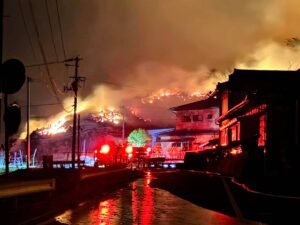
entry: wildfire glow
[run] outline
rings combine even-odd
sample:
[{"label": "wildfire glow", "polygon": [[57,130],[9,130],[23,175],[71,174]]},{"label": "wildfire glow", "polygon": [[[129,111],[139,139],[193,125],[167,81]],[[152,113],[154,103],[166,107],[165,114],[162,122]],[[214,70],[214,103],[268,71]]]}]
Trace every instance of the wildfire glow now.
[{"label": "wildfire glow", "polygon": [[[120,105],[120,101],[116,101],[115,99],[123,96],[122,92],[118,92],[102,85],[96,88],[92,94],[84,99],[78,98],[77,112],[84,116],[88,114],[95,122],[107,122],[117,124],[121,123],[122,117],[121,110],[115,109]],[[63,111],[50,118],[42,120],[30,119],[30,131],[36,131],[40,134],[49,136],[66,132],[68,129],[73,117],[73,112],[72,107],[74,99],[71,96],[63,101],[64,108],[69,111]],[[195,97],[205,96],[199,92],[193,92],[190,94],[185,94],[185,92],[177,91],[176,88],[165,89],[161,88],[153,95],[141,99],[142,104],[154,103],[154,101],[167,100],[167,98],[175,97],[180,100],[189,100]],[[152,120],[149,115],[143,115],[146,113],[137,107],[129,104],[125,107],[130,113],[140,120],[147,122],[151,122]],[[24,130],[20,137],[22,139],[26,138],[27,134]],[[101,105],[100,103],[101,110],[99,110],[99,97]],[[111,98],[111,96],[116,96],[116,98]],[[115,108],[109,107],[114,106]]]},{"label": "wildfire glow", "polygon": [[139,119],[144,121],[145,122],[151,122],[151,119],[145,118],[142,117],[140,112],[139,109],[131,107],[127,107],[127,108],[130,112],[130,113]]},{"label": "wildfire glow", "polygon": [[173,90],[161,89],[154,94],[153,94],[147,97],[145,97],[141,99],[142,103],[147,104],[145,103],[149,103],[151,104],[155,102],[153,101],[158,101],[168,97],[176,97],[181,99],[185,101],[191,99],[195,97],[199,97],[200,98],[205,96],[206,95],[199,91],[195,91],[189,94],[181,92],[182,91]]},{"label": "wildfire glow", "polygon": [[97,122],[111,122],[115,124],[119,124],[122,118],[122,116],[120,112],[114,109],[110,108],[109,109],[105,109],[100,111],[100,112],[95,114],[91,114],[92,119],[96,121]]},{"label": "wildfire glow", "polygon": [[235,148],[230,151],[230,154],[233,155],[238,155],[242,153],[242,151],[240,147],[236,148]]},{"label": "wildfire glow", "polygon": [[[30,122],[30,130],[33,131],[37,131],[38,134],[43,135],[53,135],[57,134],[64,133],[67,131],[68,127],[67,122],[69,117],[68,113],[64,112],[62,112],[47,120],[43,119],[31,119]],[[25,139],[27,135],[26,130],[26,126],[28,125],[25,125],[24,130],[20,135],[20,139]]]},{"label": "wildfire glow", "polygon": [[67,130],[66,123],[66,119],[64,118],[62,118],[50,124],[49,127],[43,128],[37,130],[39,134],[44,135],[53,135],[61,133],[65,133]]}]

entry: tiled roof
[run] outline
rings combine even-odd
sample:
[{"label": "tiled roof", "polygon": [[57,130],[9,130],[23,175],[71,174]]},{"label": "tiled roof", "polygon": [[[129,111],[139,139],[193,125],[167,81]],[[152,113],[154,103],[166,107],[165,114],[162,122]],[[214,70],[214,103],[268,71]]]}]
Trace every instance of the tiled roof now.
[{"label": "tiled roof", "polygon": [[179,106],[170,108],[171,111],[175,111],[191,110],[195,110],[211,108],[218,107],[219,105],[219,100],[213,97],[209,97],[208,99],[203,100]]}]

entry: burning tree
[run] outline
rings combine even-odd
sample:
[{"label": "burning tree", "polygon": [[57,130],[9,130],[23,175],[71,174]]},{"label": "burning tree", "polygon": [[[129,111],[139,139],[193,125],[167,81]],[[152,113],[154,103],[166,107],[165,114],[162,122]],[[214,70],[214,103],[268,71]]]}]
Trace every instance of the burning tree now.
[{"label": "burning tree", "polygon": [[132,144],[133,146],[137,147],[141,147],[145,146],[145,143],[151,139],[151,138],[147,132],[146,130],[139,128],[140,129],[136,129],[131,132],[128,137],[128,142]]}]

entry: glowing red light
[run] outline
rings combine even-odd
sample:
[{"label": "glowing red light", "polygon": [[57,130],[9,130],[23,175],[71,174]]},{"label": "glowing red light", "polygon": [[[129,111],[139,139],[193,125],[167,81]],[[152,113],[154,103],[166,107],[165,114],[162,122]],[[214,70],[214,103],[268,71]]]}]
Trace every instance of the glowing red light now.
[{"label": "glowing red light", "polygon": [[149,147],[146,149],[147,153],[150,153],[151,151],[151,147]]},{"label": "glowing red light", "polygon": [[97,153],[99,151],[95,150],[94,153]]},{"label": "glowing red light", "polygon": [[110,149],[110,146],[108,145],[103,145],[101,148],[100,153],[105,154],[109,153]]},{"label": "glowing red light", "polygon": [[125,153],[131,154],[133,151],[133,147],[131,146],[127,146],[125,150],[127,152]]},{"label": "glowing red light", "polygon": [[235,149],[232,149],[230,152],[230,154],[235,155],[241,154],[242,152],[243,151],[239,148]]}]

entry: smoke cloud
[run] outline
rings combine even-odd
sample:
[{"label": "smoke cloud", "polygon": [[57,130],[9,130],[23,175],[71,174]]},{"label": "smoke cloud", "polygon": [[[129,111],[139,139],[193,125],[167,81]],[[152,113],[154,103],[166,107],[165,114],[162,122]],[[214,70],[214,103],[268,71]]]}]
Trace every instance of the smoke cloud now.
[{"label": "smoke cloud", "polygon": [[[217,82],[223,81],[233,68],[272,69],[298,69],[300,56],[299,47],[296,40],[293,45],[286,44],[289,39],[300,37],[300,31],[298,22],[300,18],[300,2],[296,0],[254,0],[250,1],[230,0],[174,0],[170,1],[152,0],[88,0],[65,0],[59,2],[65,46],[68,58],[80,54],[84,60],[80,62],[80,74],[86,76],[87,80],[80,91],[84,110],[91,111],[111,106],[116,107],[123,105],[136,106],[140,104],[137,99],[157,94],[162,89],[166,90],[179,91],[189,94],[196,92],[206,93],[213,90]],[[6,13],[15,16],[5,22],[5,37],[4,54],[5,58],[19,58],[27,64],[33,64],[41,61],[38,47],[34,43],[35,59],[32,55],[25,33],[19,11],[15,10],[17,1],[6,1]],[[43,1],[35,0],[34,8],[48,60],[53,61],[55,57]],[[44,67],[38,69],[29,69],[31,75],[42,82],[32,85],[34,90],[33,102],[52,102],[56,100],[45,87],[46,82]],[[63,65],[52,65],[51,72],[59,87],[72,81],[67,77],[74,74],[73,68],[65,69]],[[62,60],[63,56],[54,2],[49,1],[54,33],[55,42],[58,50],[58,58]],[[32,110],[34,115],[52,114],[61,110],[57,105],[45,110],[38,107]],[[36,41],[27,7],[24,0],[24,11],[32,40]],[[17,95],[22,105],[25,105],[24,90]],[[18,34],[23,32],[24,39],[20,40]],[[165,105],[165,109],[174,106],[170,103]],[[68,104],[68,108],[73,105],[71,100]],[[177,99],[178,104],[185,103]],[[152,109],[156,104],[151,104]],[[62,99],[67,97],[63,94]]]}]

